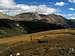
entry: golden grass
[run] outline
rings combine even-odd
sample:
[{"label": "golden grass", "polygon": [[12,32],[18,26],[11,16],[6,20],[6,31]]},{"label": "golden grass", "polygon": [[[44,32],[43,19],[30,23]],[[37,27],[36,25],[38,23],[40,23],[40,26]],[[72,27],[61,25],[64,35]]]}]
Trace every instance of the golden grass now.
[{"label": "golden grass", "polygon": [[[10,45],[21,41],[33,41],[39,39],[41,39],[48,38],[49,35],[49,39],[50,38],[63,37],[69,36],[70,37],[75,37],[75,29],[63,29],[59,30],[54,30],[41,32],[29,34],[25,35],[15,36],[6,38],[0,39],[0,44],[9,44]],[[31,39],[32,39],[33,40],[31,40]]]}]

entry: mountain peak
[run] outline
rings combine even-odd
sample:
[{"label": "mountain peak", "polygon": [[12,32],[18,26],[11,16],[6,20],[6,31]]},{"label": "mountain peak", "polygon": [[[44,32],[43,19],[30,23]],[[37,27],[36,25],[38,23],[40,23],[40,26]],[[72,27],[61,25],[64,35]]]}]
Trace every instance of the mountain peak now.
[{"label": "mountain peak", "polygon": [[47,22],[48,23],[54,23],[65,24],[66,23],[65,20],[66,20],[63,16],[55,14],[51,14],[47,15],[34,13],[21,13],[23,14],[19,14],[15,16],[15,20],[21,21],[19,20],[23,21],[24,20],[32,21],[33,20],[43,20],[41,21],[46,20]]}]

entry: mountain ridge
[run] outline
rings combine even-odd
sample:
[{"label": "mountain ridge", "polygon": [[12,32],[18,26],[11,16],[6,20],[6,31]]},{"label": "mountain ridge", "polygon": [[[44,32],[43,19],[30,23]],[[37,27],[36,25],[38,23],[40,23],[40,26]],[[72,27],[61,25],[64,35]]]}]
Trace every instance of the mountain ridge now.
[{"label": "mountain ridge", "polygon": [[[72,27],[70,23],[72,21],[69,21],[65,18],[63,16],[54,14],[46,15],[41,14],[27,13],[21,13],[23,14],[19,14],[15,16],[14,17],[3,14],[2,15],[1,13],[2,17],[0,17],[0,34],[5,35],[9,34],[8,35],[10,34],[11,36],[13,33],[18,34],[16,33],[21,34],[33,33],[37,32],[50,30],[63,29],[67,28]],[[6,30],[7,29],[9,30]]]}]

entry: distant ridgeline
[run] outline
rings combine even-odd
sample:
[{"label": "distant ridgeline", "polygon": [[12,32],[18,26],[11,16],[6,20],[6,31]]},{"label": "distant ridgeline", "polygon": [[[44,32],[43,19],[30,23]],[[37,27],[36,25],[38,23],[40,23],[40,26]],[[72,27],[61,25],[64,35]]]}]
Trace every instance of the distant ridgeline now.
[{"label": "distant ridgeline", "polygon": [[67,20],[67,22],[71,28],[75,28],[75,19],[71,19]]},{"label": "distant ridgeline", "polygon": [[70,21],[59,15],[52,14],[48,15],[37,14],[31,13],[24,13],[14,16],[14,17],[3,14],[0,13],[1,17],[0,15],[0,36],[3,35],[7,35],[8,36],[12,35],[16,35],[30,33],[38,32],[42,31],[51,30],[60,29],[69,28],[73,26],[73,22],[71,26],[71,21]]}]

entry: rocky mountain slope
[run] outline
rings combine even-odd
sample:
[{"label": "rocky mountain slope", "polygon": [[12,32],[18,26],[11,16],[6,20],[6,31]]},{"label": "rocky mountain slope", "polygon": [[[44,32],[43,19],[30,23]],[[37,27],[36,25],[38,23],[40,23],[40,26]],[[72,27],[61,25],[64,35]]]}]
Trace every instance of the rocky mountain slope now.
[{"label": "rocky mountain slope", "polygon": [[[0,13],[0,34],[5,34],[5,35],[10,33],[11,32],[10,36],[11,34],[16,32],[17,33],[30,33],[43,31],[50,30],[60,29],[67,28],[72,27],[68,25],[71,25],[69,23],[71,22],[66,20],[68,19],[66,19],[62,16],[53,14],[47,15],[40,14],[30,13],[24,13],[14,16],[15,17],[10,16]],[[7,29],[8,29],[8,30],[7,31]],[[11,30],[13,31],[10,31]]]},{"label": "rocky mountain slope", "polygon": [[9,36],[9,35],[22,34],[28,33],[32,33],[35,32],[33,33],[37,32],[49,30],[61,29],[66,28],[64,26],[60,25],[59,25],[48,23],[37,21],[18,21],[7,19],[0,19],[0,36],[5,35]]},{"label": "rocky mountain slope", "polygon": [[29,21],[33,20],[37,20],[44,21],[48,23],[51,23],[56,24],[54,23],[61,24],[66,24],[66,19],[60,15],[53,14],[47,15],[40,14],[30,13],[23,13],[15,16],[16,20],[20,20],[18,21],[22,20],[20,21],[25,20]]},{"label": "rocky mountain slope", "polygon": [[18,21],[37,21],[37,20],[48,23],[57,24],[68,24],[66,23],[67,19],[66,20],[63,16],[54,14],[46,15],[34,13],[24,13],[14,16],[9,16],[5,14],[0,13],[0,19],[8,19]]}]

